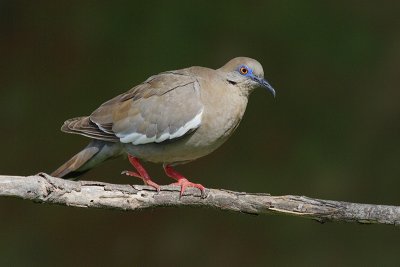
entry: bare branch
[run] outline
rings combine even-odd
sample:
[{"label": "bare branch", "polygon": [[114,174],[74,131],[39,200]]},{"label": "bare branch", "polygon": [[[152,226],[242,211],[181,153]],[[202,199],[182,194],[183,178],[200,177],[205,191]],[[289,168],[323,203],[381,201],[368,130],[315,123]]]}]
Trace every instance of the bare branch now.
[{"label": "bare branch", "polygon": [[253,214],[284,214],[314,219],[320,222],[333,221],[400,225],[400,207],[394,206],[362,204],[327,200],[315,199],[302,196],[287,195],[283,196],[272,196],[268,194],[256,194],[213,189],[206,189],[206,194],[203,198],[198,189],[188,188],[180,200],[179,195],[179,188],[174,186],[162,186],[159,194],[150,187],[138,185],[122,185],[85,181],[71,181],[53,177],[46,174],[41,174],[33,176],[0,176],[0,196],[5,196],[26,199],[41,203],[55,204],[85,208],[95,208],[114,209],[131,211],[159,207],[180,207],[184,206],[197,207],[210,207],[218,209]]}]

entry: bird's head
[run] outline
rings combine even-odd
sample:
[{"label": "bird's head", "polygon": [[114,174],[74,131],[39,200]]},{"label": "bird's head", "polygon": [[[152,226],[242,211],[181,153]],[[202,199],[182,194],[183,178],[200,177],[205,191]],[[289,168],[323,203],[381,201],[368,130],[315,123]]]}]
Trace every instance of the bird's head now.
[{"label": "bird's head", "polygon": [[264,72],[262,67],[260,63],[253,59],[245,57],[238,57],[231,60],[218,70],[223,72],[224,77],[226,77],[227,82],[238,87],[248,93],[257,87],[261,87],[266,88],[275,98],[275,91],[271,85],[264,79]]}]

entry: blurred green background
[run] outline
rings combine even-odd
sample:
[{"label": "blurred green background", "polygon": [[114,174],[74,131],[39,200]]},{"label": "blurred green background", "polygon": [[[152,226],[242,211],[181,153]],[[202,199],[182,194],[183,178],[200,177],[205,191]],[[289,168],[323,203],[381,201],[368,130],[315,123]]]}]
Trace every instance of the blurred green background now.
[{"label": "blurred green background", "polygon": [[[277,90],[276,100],[263,90],[256,90],[251,97],[245,117],[235,134],[222,148],[207,157],[177,168],[192,179],[208,187],[253,192],[268,192],[272,194],[297,194],[320,198],[359,202],[400,205],[400,104],[400,15],[400,1],[275,1],[0,1],[0,108],[2,148],[0,174],[28,175],[42,171],[51,172],[89,142],[85,137],[63,134],[58,130],[65,119],[89,114],[103,102],[141,82],[151,75],[163,71],[197,65],[218,68],[235,56],[251,56],[263,64],[266,77]],[[11,199],[0,199],[0,266],[202,266],[397,266],[400,248],[400,231],[393,226],[344,224],[332,223],[322,225],[309,220],[278,216],[252,216],[205,209],[161,209],[132,212],[91,210],[35,204],[27,201]],[[87,174],[84,178],[116,183],[140,183],[118,174],[129,166],[128,161],[120,159],[105,164]],[[171,182],[163,173],[160,165],[146,164],[155,181],[164,184]]]}]

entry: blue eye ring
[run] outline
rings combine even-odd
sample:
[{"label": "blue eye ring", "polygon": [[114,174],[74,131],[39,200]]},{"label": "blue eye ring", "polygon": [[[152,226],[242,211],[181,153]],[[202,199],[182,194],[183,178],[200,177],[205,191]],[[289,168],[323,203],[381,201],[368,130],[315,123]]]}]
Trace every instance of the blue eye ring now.
[{"label": "blue eye ring", "polygon": [[249,69],[245,66],[240,66],[239,69],[239,73],[243,75],[247,75],[249,73]]},{"label": "blue eye ring", "polygon": [[237,70],[241,75],[246,76],[251,76],[252,74],[252,69],[251,69],[245,65],[240,65]]}]

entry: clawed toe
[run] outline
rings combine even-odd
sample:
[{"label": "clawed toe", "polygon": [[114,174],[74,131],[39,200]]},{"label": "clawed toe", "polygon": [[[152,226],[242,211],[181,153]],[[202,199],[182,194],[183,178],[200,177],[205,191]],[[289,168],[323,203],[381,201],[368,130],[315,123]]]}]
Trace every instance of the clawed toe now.
[{"label": "clawed toe", "polygon": [[145,184],[154,188],[155,188],[158,193],[160,192],[160,186],[154,182],[150,180],[146,181],[145,180]]},{"label": "clawed toe", "polygon": [[125,175],[135,177],[142,179],[142,177],[137,173],[133,171],[129,171],[125,170],[126,171],[122,171],[121,174],[121,175]]},{"label": "clawed toe", "polygon": [[201,192],[202,197],[204,197],[205,193],[205,188],[203,185],[199,184],[193,183],[184,178],[183,178],[178,181],[178,182],[170,184],[172,185],[179,186],[181,187],[180,192],[180,198],[182,197],[186,188],[191,187],[198,188]]},{"label": "clawed toe", "polygon": [[139,174],[138,173],[133,171],[129,171],[125,170],[126,171],[122,171],[121,174],[124,175],[135,177],[142,179],[145,184],[154,188],[158,191],[156,192],[160,192],[160,186],[154,182],[149,178],[144,177]]}]

